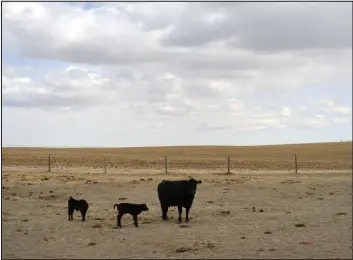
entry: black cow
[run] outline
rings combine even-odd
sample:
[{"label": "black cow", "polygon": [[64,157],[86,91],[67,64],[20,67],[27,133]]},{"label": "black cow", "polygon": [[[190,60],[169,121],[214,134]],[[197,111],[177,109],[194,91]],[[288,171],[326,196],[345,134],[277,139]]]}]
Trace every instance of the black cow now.
[{"label": "black cow", "polygon": [[117,207],[118,212],[117,219],[117,226],[122,227],[121,223],[121,219],[124,214],[129,214],[133,216],[134,222],[135,227],[138,227],[138,221],[137,216],[143,211],[147,211],[149,210],[146,204],[139,204],[125,203],[122,203],[118,204],[114,204],[113,208]]},{"label": "black cow", "polygon": [[76,200],[70,196],[69,200],[68,201],[68,209],[69,221],[72,220],[73,220],[73,214],[74,210],[82,212],[81,213],[82,217],[82,221],[85,221],[86,213],[88,209],[89,206],[86,200],[80,199],[82,200]]},{"label": "black cow", "polygon": [[177,206],[179,215],[178,220],[181,223],[182,207],[186,208],[186,216],[185,221],[188,222],[189,220],[189,211],[192,205],[195,195],[198,183],[199,184],[203,182],[200,180],[198,181],[193,178],[188,179],[190,180],[182,180],[174,181],[164,180],[158,184],[157,192],[158,190],[158,196],[160,203],[162,211],[162,216],[163,220],[167,220],[168,218],[167,216],[168,208],[173,206]]}]

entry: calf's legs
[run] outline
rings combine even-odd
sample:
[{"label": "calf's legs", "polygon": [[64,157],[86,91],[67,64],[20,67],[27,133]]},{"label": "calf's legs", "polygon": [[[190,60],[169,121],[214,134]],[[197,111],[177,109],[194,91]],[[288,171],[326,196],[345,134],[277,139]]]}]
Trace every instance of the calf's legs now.
[{"label": "calf's legs", "polygon": [[68,213],[69,220],[68,218],[69,221],[73,220],[73,214],[74,210],[72,209],[71,211],[69,208]]},{"label": "calf's legs", "polygon": [[[120,214],[120,212],[117,216],[117,226],[121,228],[122,228],[121,220],[123,215],[125,214]],[[133,217],[135,227],[138,227],[138,216],[136,215],[132,215]]]},{"label": "calf's legs", "polygon": [[118,214],[117,217],[117,226],[121,228],[122,227],[121,223],[121,219],[123,215],[122,214]]},{"label": "calf's legs", "polygon": [[87,210],[81,210],[82,220],[84,222],[86,218],[86,214]]},{"label": "calf's legs", "polygon": [[133,218],[135,227],[138,227],[138,222],[137,215],[133,215]]}]

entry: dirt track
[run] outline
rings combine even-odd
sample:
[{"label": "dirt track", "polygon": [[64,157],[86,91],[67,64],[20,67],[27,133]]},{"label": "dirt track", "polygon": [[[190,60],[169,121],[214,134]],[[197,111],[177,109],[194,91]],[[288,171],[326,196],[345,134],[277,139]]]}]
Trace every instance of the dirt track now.
[{"label": "dirt track", "polygon": [[[301,173],[298,178],[291,173],[279,172],[236,172],[232,175],[214,174],[200,170],[168,175],[160,174],[141,170],[127,171],[123,174],[109,173],[105,174],[71,170],[65,173],[56,172],[48,173],[28,172],[23,168],[19,172],[13,166],[10,171],[4,170],[2,187],[3,219],[3,235],[2,240],[3,258],[268,258],[352,258],[352,172],[329,172]],[[157,183],[163,179],[183,179],[190,175],[204,181],[198,188],[194,205],[190,212],[191,220],[185,227],[176,223],[177,210],[170,211],[169,216],[175,217],[167,222],[162,221],[156,190]],[[151,210],[139,216],[139,228],[134,228],[132,217],[124,216],[122,229],[116,229],[116,217],[112,204],[120,202],[122,197],[127,197],[124,201],[137,203],[146,202]],[[74,212],[74,221],[69,223],[67,213],[67,200],[69,196],[87,199],[90,205],[86,224],[81,223],[79,213]],[[296,227],[295,224],[304,224],[304,227]]]}]

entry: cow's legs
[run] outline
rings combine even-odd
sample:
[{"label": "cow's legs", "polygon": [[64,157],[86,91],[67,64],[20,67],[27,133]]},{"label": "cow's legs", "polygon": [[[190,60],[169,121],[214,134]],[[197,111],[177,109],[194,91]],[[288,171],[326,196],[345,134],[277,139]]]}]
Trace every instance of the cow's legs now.
[{"label": "cow's legs", "polygon": [[186,207],[186,216],[185,221],[188,222],[189,222],[189,215],[190,207]]},{"label": "cow's legs", "polygon": [[163,205],[161,205],[162,213],[162,219],[164,220],[168,220],[167,211],[168,213],[168,207]]},{"label": "cow's legs", "polygon": [[178,221],[181,222],[182,221],[181,217],[182,213],[182,206],[178,206],[178,212],[179,216],[178,217]]}]

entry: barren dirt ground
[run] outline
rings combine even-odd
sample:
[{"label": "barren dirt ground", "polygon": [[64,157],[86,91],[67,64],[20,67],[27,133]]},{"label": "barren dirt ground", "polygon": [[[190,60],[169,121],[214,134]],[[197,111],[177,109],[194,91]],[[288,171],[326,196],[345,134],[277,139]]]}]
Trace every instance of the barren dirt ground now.
[{"label": "barren dirt ground", "polygon": [[[307,258],[352,258],[352,170],[331,172],[323,171],[301,173],[298,177],[291,172],[235,172],[231,175],[214,174],[200,170],[186,170],[181,173],[167,175],[141,170],[127,171],[123,173],[89,173],[72,169],[66,172],[53,172],[49,173],[20,170],[13,167],[9,170],[3,169],[2,178],[2,258],[11,258],[151,258]],[[190,212],[191,219],[189,223],[184,223],[184,212],[182,224],[177,224],[177,209],[169,210],[169,216],[173,218],[166,222],[162,221],[156,188],[161,179],[184,179],[190,176],[204,181],[198,187],[193,207]],[[112,204],[122,202],[147,203],[151,211],[139,215],[139,228],[134,228],[132,217],[124,216],[122,220],[123,229],[116,229],[116,216]],[[85,198],[90,204],[86,223],[82,224],[79,211],[74,213],[74,221],[68,221],[67,208],[67,200],[70,196],[78,199]]]}]

